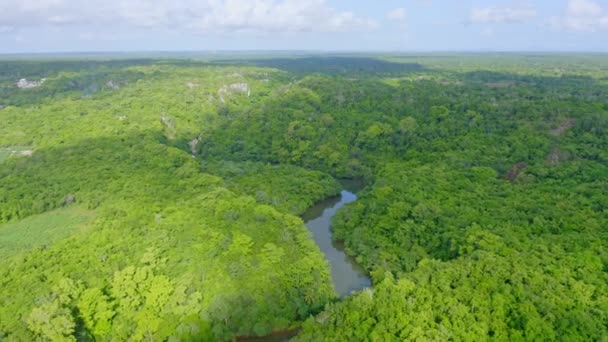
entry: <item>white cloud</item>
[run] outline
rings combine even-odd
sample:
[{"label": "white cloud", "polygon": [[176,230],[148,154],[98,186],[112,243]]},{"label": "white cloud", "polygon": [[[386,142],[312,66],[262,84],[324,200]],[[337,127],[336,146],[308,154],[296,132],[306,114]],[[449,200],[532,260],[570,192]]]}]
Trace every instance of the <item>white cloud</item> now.
[{"label": "white cloud", "polygon": [[406,19],[407,13],[405,9],[403,8],[395,8],[387,13],[386,15],[387,19],[395,21],[403,21]]},{"label": "white cloud", "polygon": [[81,24],[102,26],[107,25],[121,25],[145,27],[187,28],[202,32],[245,31],[300,31],[331,32],[369,30],[375,28],[377,24],[373,20],[362,18],[348,11],[339,11],[328,5],[326,0],[199,0],[67,0],[0,0],[0,26],[32,26]]},{"label": "white cloud", "polygon": [[608,11],[604,9],[601,5],[596,2],[589,0],[569,0],[567,7],[563,15],[559,17],[552,17],[549,21],[549,25],[555,29],[561,29],[580,32],[594,32],[602,30],[608,30]]},{"label": "white cloud", "polygon": [[602,9],[600,5],[592,1],[586,0],[569,0],[567,8],[567,14],[574,16],[581,16],[588,17],[586,16],[594,17],[601,16],[602,12]]},{"label": "white cloud", "polygon": [[469,21],[476,24],[478,23],[482,24],[493,23],[520,23],[529,21],[535,18],[537,15],[536,9],[530,6],[506,7],[495,7],[475,8],[470,11]]},{"label": "white cloud", "polygon": [[272,0],[237,0],[215,1],[211,0],[208,5],[198,11],[201,15],[193,18],[191,25],[202,32],[229,31],[311,31],[332,32],[366,30],[374,28],[376,25],[373,21],[357,17],[351,12],[338,12],[327,5],[325,0],[311,0],[307,1],[293,0],[276,1]]}]

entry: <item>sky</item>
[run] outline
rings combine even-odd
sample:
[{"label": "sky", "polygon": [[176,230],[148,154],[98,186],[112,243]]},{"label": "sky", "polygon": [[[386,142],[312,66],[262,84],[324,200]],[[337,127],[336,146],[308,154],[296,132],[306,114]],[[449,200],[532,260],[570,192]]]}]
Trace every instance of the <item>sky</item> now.
[{"label": "sky", "polygon": [[345,51],[397,51],[408,52],[431,51],[583,51],[608,52],[608,0],[339,0],[0,0],[0,53],[94,52],[113,51],[246,51],[254,50]]}]

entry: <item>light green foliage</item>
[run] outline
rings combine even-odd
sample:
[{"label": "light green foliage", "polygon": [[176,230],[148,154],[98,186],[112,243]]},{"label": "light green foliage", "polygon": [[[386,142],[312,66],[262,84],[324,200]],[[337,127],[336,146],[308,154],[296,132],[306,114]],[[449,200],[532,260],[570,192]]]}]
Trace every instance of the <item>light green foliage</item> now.
[{"label": "light green foliage", "polygon": [[45,301],[42,305],[33,308],[25,320],[30,331],[38,338],[43,340],[62,341],[76,341],[74,336],[76,323],[70,309],[70,304],[80,293],[81,287],[69,278],[61,278],[52,289],[52,293]]},{"label": "light green foliage", "polygon": [[[56,179],[55,183],[65,186],[38,198],[52,206],[59,193],[74,193],[85,204],[97,206],[100,217],[89,230],[30,254],[25,258],[15,258],[2,264],[5,292],[10,295],[4,298],[0,316],[4,317],[1,330],[24,338],[28,336],[19,323],[20,312],[30,311],[31,300],[46,295],[46,284],[52,284],[57,274],[65,274],[82,281],[89,290],[71,304],[70,308],[83,307],[81,312],[89,335],[141,340],[154,336],[161,339],[170,337],[192,322],[209,322],[192,331],[191,338],[211,334],[219,339],[228,339],[237,335],[262,334],[277,326],[285,326],[328,300],[333,293],[325,263],[300,220],[256,203],[253,198],[238,196],[220,187],[220,179],[197,172],[193,158],[160,146],[135,144],[132,150],[121,144],[105,142],[106,151],[86,154],[94,159],[106,157],[106,175],[98,169],[92,160],[89,165],[81,154],[63,151],[55,157],[49,155],[46,160],[60,157],[61,162],[48,165],[72,165],[69,156],[78,156],[80,175],[96,173],[97,179],[79,178],[77,174],[67,180],[48,166],[45,170],[49,176],[44,181]],[[245,304],[257,309],[233,318],[217,313],[217,302],[229,297],[231,311]],[[37,161],[32,159],[28,171],[12,181],[22,179],[34,189],[40,188],[34,175]],[[268,250],[268,243],[290,250],[289,254]],[[144,160],[153,161],[158,155],[169,160],[152,165]],[[306,295],[311,287],[316,289],[311,301]],[[122,159],[120,149],[132,159]],[[16,293],[31,293],[24,298]],[[39,270],[28,275],[26,270]],[[264,329],[256,326],[264,321]]]},{"label": "light green foliage", "polygon": [[69,236],[80,230],[84,230],[94,218],[94,212],[75,205],[64,208],[58,209],[37,215],[28,217],[22,220],[8,223],[0,225],[0,258],[4,259],[21,252],[30,250],[37,247],[47,246],[58,240]]},{"label": "light green foliage", "polygon": [[[276,328],[285,328],[315,311],[335,296],[327,266],[301,220],[286,211],[297,212],[319,198],[336,192],[335,180],[321,173],[290,167],[277,169],[276,175],[298,172],[312,188],[293,197],[283,212],[244,196],[250,189],[235,187],[237,194],[223,188],[223,179],[200,171],[200,162],[193,158],[189,142],[201,135],[201,126],[211,129],[223,110],[252,104],[266,96],[282,73],[274,70],[252,68],[187,66],[145,63],[106,75],[87,71],[67,72],[51,75],[41,88],[13,99],[12,105],[1,110],[0,146],[35,145],[33,155],[5,159],[0,166],[0,213],[3,261],[0,265],[0,339],[15,340],[91,340],[229,340],[241,335],[264,335]],[[286,198],[280,188],[284,180],[264,189],[277,198]],[[229,90],[234,83],[248,83],[251,95]],[[85,88],[65,93],[58,84]],[[77,201],[65,208],[68,197]],[[276,173],[269,167],[267,177]]]},{"label": "light green foliage", "polygon": [[[258,204],[251,197],[240,197],[220,187],[220,180],[189,168],[197,162],[185,154],[167,163],[144,164],[121,176],[120,169],[131,164],[125,159],[115,164],[110,159],[104,165],[113,165],[107,179],[98,171],[96,181],[71,177],[81,192],[73,192],[74,188],[58,189],[56,193],[73,193],[85,203],[96,206],[100,217],[90,229],[42,250],[37,250],[22,258],[13,258],[2,265],[4,296],[0,311],[2,330],[17,338],[26,338],[27,332],[21,327],[19,317],[30,310],[32,299],[47,296],[48,287],[60,273],[80,280],[89,290],[69,304],[69,309],[80,307],[88,334],[123,339],[129,337],[139,340],[151,337],[162,339],[172,336],[194,322],[200,328],[179,333],[182,337],[192,333],[191,338],[211,334],[219,339],[229,339],[237,335],[264,334],[274,327],[283,327],[326,302],[333,294],[326,265],[300,219]],[[142,157],[145,150],[136,145],[141,160],[127,150],[127,154],[133,156],[129,162],[171,157],[171,149],[158,146],[161,150]],[[256,309],[231,318],[232,312],[245,304]],[[227,314],[217,312],[217,306],[226,299],[231,303]],[[289,254],[267,249],[269,243],[290,250]],[[86,174],[88,165],[81,157],[80,171]],[[121,156],[110,151],[91,156]],[[26,181],[38,189],[34,177]],[[53,175],[53,168],[45,168],[49,175]],[[307,297],[311,288],[315,289],[312,297]],[[54,193],[50,192],[46,198],[53,199]],[[30,293],[26,298],[16,293]],[[63,181],[64,186],[70,187],[70,182]],[[100,204],[95,196],[103,196]]]},{"label": "light green foliage", "polygon": [[[303,323],[299,341],[420,340],[606,340],[608,332],[607,266],[608,186],[608,67],[605,56],[510,56],[505,55],[431,56],[405,55],[305,58],[244,57],[219,61],[153,60],[3,62],[0,66],[0,240],[4,244],[0,266],[0,340],[232,340],[240,336],[260,336]],[[297,215],[317,200],[341,190],[335,178],[364,178],[368,186],[355,202],[338,211],[333,227],[334,235],[372,276],[375,286],[336,303],[327,264]],[[39,88],[22,91],[14,85],[19,78],[37,79],[48,78]],[[71,195],[77,203],[63,208]]]},{"label": "light green foliage", "polygon": [[27,324],[29,329],[36,337],[44,340],[61,341],[75,341],[77,340],[73,337],[75,325],[69,308],[63,307],[56,301],[52,302],[33,309],[27,318]]},{"label": "light green foliage", "polygon": [[111,324],[112,319],[115,315],[112,305],[108,296],[103,293],[100,289],[95,288],[85,290],[79,299],[77,306],[84,323],[88,330],[92,335],[102,339],[109,335],[112,329]]}]

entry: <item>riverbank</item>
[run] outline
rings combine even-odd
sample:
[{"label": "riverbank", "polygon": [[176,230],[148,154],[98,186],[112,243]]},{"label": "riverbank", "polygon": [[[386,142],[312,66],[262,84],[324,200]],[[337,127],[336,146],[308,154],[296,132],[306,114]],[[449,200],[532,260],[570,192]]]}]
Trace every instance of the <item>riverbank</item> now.
[{"label": "riverbank", "polygon": [[367,273],[356,263],[355,259],[347,255],[341,245],[334,243],[332,236],[331,225],[332,219],[340,208],[355,201],[358,197],[354,193],[346,190],[342,190],[340,196],[332,197],[318,203],[312,207],[302,216],[309,231],[311,231],[314,240],[330,265],[332,278],[336,293],[342,298],[349,295],[353,292],[362,290],[371,286],[371,280]]}]

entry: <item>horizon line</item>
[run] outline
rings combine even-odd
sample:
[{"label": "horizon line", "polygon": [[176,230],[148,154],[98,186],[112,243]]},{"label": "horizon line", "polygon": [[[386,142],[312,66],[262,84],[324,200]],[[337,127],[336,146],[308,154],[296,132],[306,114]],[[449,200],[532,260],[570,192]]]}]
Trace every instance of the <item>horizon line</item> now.
[{"label": "horizon line", "polygon": [[294,54],[395,54],[417,54],[421,53],[432,54],[452,53],[457,54],[477,54],[482,53],[515,54],[527,53],[538,54],[608,54],[608,51],[588,50],[489,50],[482,49],[478,50],[350,50],[346,49],[342,50],[306,49],[301,50],[297,49],[220,49],[198,50],[161,50],[96,50],[88,51],[84,50],[80,51],[76,50],[68,51],[29,51],[7,52],[0,52],[0,56],[41,55],[72,55],[95,54],[146,54],[159,53],[174,54],[179,53],[206,54],[211,55],[236,53],[234,54],[252,53],[256,54],[263,53]]}]

